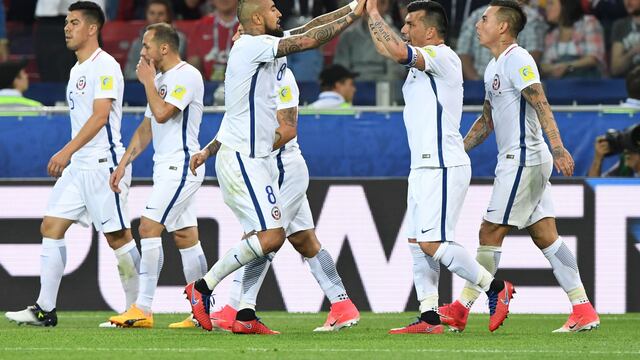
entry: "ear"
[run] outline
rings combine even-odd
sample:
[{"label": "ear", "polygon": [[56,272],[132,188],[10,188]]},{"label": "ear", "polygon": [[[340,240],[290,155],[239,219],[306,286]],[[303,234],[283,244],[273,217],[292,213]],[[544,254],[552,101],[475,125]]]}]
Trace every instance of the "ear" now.
[{"label": "ear", "polygon": [[509,32],[509,26],[508,22],[504,21],[501,21],[499,27],[499,32],[500,34],[504,34]]},{"label": "ear", "polygon": [[263,25],[264,23],[263,18],[259,13],[255,13],[251,15],[252,21],[252,22],[257,25]]}]

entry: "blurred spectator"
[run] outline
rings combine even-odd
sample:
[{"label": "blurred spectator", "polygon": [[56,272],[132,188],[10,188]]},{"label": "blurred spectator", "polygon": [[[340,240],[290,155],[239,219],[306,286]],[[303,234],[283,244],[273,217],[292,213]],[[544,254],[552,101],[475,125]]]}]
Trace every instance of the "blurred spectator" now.
[{"label": "blurred spectator", "polygon": [[338,108],[342,108],[351,107],[356,90],[354,80],[359,74],[350,71],[346,68],[340,65],[335,64],[329,66],[322,71],[319,76],[321,91],[317,100],[308,106],[311,108],[317,109]]},{"label": "blurred spectator", "polygon": [[551,78],[575,77],[588,78],[598,78],[605,74],[605,48],[603,30],[597,19],[590,15],[585,15],[579,2],[575,0],[547,0],[547,21],[556,27],[545,36],[545,49],[542,59],[541,71],[542,75]]},{"label": "blurred spectator", "polygon": [[[488,5],[491,0],[436,0],[445,8],[449,24],[449,28],[447,33],[448,43],[456,40],[461,30],[462,25],[470,15],[474,11],[478,8]],[[402,25],[404,25],[404,17],[403,19]]]},{"label": "blurred spectator", "polygon": [[[463,24],[457,43],[456,51],[460,57],[462,62],[463,74],[465,80],[479,80],[483,78],[486,67],[493,57],[489,49],[479,44],[475,25],[482,17],[488,6],[484,6],[475,10],[466,20]],[[538,11],[538,10],[528,5],[528,0],[519,0],[520,3],[527,18],[527,22],[524,29],[519,34],[517,40],[518,44],[530,52],[536,62],[540,61],[544,47],[544,37],[547,31],[548,26]]]},{"label": "blurred spectator", "polygon": [[[350,27],[340,36],[333,62],[352,70],[357,70],[361,75],[361,79],[365,81],[387,80],[398,80],[403,78],[406,73],[403,69],[391,61],[378,54],[369,32],[367,24],[368,18],[365,14]],[[379,12],[389,24],[393,22],[387,13],[390,6],[390,0],[377,0]]]},{"label": "blurred spectator", "polygon": [[[75,54],[66,48],[65,36],[64,32],[65,20],[69,6],[78,0],[38,0],[35,11],[36,21],[34,38],[35,42],[35,53],[41,81],[46,82],[64,82],[68,81],[69,72],[77,60]],[[91,0],[99,5],[104,9],[104,0]]]},{"label": "blurred spectator", "polygon": [[40,102],[26,98],[22,95],[29,88],[29,83],[28,76],[25,70],[27,63],[26,61],[10,61],[8,62],[0,63],[0,116],[10,116],[33,115],[37,114],[9,111],[3,111],[3,108],[14,106],[37,107],[43,106]]},{"label": "blurred spectator", "polygon": [[619,19],[627,16],[623,0],[591,0],[591,8],[589,13],[595,16],[599,21],[603,28],[605,39],[605,46],[608,54],[611,47],[611,43],[612,27],[614,22]]},{"label": "blurred spectator", "polygon": [[601,174],[603,158],[610,154],[610,144],[606,137],[607,136],[600,136],[596,139],[595,146],[595,152],[593,161],[587,176],[592,177],[640,177],[640,147],[625,149],[621,155],[619,160],[615,165],[605,172]]},{"label": "blurred spectator", "polygon": [[216,10],[211,14],[201,19],[195,27],[187,48],[188,58],[188,62],[198,69],[203,73],[205,80],[223,81],[229,52],[232,46],[232,38],[238,26],[238,21],[236,16],[238,0],[211,0]]},{"label": "blurred spectator", "polygon": [[181,20],[197,20],[201,18],[204,14],[202,11],[201,7],[205,2],[205,0],[174,0],[174,7],[175,11],[176,19]]},{"label": "blurred spectator", "polygon": [[[146,8],[146,25],[149,25],[157,23],[163,23],[172,24],[173,16],[172,4],[167,0],[148,0]],[[125,67],[124,76],[126,80],[137,80],[136,67],[139,61],[142,48],[142,39],[147,26],[141,30],[140,35],[133,41],[130,47]],[[177,31],[179,38],[179,51],[181,58],[185,58],[186,50],[186,44],[187,40],[184,34],[179,31]]]},{"label": "blurred spectator", "polygon": [[4,4],[1,0],[0,2],[0,62],[4,62],[8,58],[9,52],[8,40],[6,26],[6,20]]},{"label": "blurred spectator", "polygon": [[623,106],[630,109],[634,109],[640,112],[640,64],[628,73],[625,80],[628,97],[622,105]]},{"label": "blurred spectator", "polygon": [[625,76],[627,72],[635,66],[640,64],[640,0],[623,0],[629,16],[618,20],[614,23],[613,27],[611,40],[612,44],[611,53],[611,74],[614,76]]}]

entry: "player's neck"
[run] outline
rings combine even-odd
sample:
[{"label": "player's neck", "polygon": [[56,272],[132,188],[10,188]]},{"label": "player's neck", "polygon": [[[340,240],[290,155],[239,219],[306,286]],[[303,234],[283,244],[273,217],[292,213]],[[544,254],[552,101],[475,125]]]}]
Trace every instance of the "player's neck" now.
[{"label": "player's neck", "polygon": [[164,58],[162,64],[159,64],[158,69],[159,70],[163,73],[164,73],[170,70],[182,62],[182,61],[178,55],[173,56],[168,56]]},{"label": "player's neck", "polygon": [[244,34],[256,36],[259,35],[263,35],[265,34],[264,30],[256,26],[252,26],[254,27],[243,27],[244,29]]},{"label": "player's neck", "polygon": [[432,46],[436,46],[441,45],[445,43],[445,41],[439,38],[431,38],[433,39],[428,39],[423,42],[422,44],[418,45],[417,46],[417,47]]},{"label": "player's neck", "polygon": [[91,57],[91,56],[99,47],[99,46],[97,41],[93,42],[90,41],[82,47],[75,51],[76,57],[77,57],[78,63],[82,63]]},{"label": "player's neck", "polygon": [[495,59],[497,60],[500,55],[509,47],[513,44],[515,43],[515,39],[500,39],[494,46],[490,47],[490,50]]}]

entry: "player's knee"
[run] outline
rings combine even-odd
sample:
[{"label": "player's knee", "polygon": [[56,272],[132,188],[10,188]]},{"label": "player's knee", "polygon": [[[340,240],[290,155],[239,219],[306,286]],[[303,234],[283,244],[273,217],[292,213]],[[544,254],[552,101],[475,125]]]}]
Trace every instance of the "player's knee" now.
[{"label": "player's knee", "polygon": [[54,239],[63,239],[65,231],[64,227],[58,225],[55,220],[45,216],[41,224],[40,229],[42,237]]},{"label": "player's knee", "polygon": [[298,253],[307,258],[311,258],[315,256],[321,250],[321,245],[315,235],[315,232],[311,229],[293,234],[287,238]]},{"label": "player's knee", "polygon": [[138,229],[141,238],[145,238],[158,237],[161,235],[163,229],[162,225],[154,222],[143,217],[140,222]]},{"label": "player's knee", "polygon": [[264,231],[258,233],[258,237],[262,246],[264,254],[271,252],[276,252],[280,249],[283,244],[285,240],[285,231],[281,228],[276,229],[271,229]]},{"label": "player's knee", "polygon": [[109,233],[104,233],[105,237],[110,248],[114,250],[118,249],[130,242],[133,238],[131,234],[130,229],[124,229],[116,231]]},{"label": "player's knee", "polygon": [[501,229],[500,225],[490,223],[485,221],[481,225],[479,232],[479,241],[480,245],[487,246],[500,246],[502,242],[503,235],[501,233]]},{"label": "player's knee", "polygon": [[174,241],[175,244],[178,249],[186,249],[192,247],[196,245],[198,241],[197,230],[195,236],[192,231],[188,231],[186,228],[182,230],[178,230],[173,233]]}]

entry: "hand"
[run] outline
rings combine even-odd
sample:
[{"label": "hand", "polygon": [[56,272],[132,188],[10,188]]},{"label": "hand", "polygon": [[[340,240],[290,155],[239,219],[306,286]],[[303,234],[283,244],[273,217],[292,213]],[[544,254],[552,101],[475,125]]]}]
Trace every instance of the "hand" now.
[{"label": "hand", "polygon": [[551,77],[556,78],[560,78],[564,76],[567,70],[568,66],[566,63],[560,63],[553,66],[551,72]]},{"label": "hand", "polygon": [[146,84],[148,82],[153,82],[155,78],[156,74],[156,69],[154,64],[152,60],[148,62],[145,58],[141,57],[136,67],[136,74],[138,79],[142,84]]},{"label": "hand", "polygon": [[[353,11],[353,14],[357,15],[355,16],[360,16],[363,14],[365,7],[367,3],[367,0],[358,0],[358,3],[356,7]],[[369,0],[372,1],[378,1],[376,0]]]},{"label": "hand", "polygon": [[125,174],[125,167],[119,165],[112,173],[110,177],[109,184],[110,187],[112,191],[116,193],[120,193],[121,191],[119,188],[119,184]]},{"label": "hand", "polygon": [[600,136],[596,138],[595,147],[595,153],[596,157],[601,158],[608,154],[611,150],[610,149],[609,143],[604,136]]},{"label": "hand", "polygon": [[570,153],[562,146],[557,146],[559,147],[554,148],[552,152],[555,166],[557,171],[561,173],[565,176],[572,176],[573,174],[575,164],[573,159]]},{"label": "hand", "polygon": [[366,11],[369,15],[378,13],[377,2],[377,0],[371,0],[366,2]]},{"label": "hand", "polygon": [[194,176],[197,176],[196,169],[206,162],[205,161],[210,157],[209,151],[206,147],[200,151],[192,156],[190,162],[190,167],[191,171]]},{"label": "hand", "polygon": [[58,178],[62,175],[63,170],[67,167],[70,161],[71,155],[67,153],[64,149],[62,149],[51,157],[47,167],[48,174],[53,177]]}]

